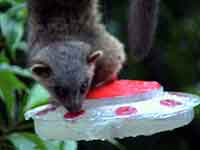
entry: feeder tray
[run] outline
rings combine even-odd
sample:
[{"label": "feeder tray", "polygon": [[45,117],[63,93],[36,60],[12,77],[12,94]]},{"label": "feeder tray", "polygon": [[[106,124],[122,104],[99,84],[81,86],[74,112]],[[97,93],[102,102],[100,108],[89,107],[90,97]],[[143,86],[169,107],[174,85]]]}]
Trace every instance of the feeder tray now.
[{"label": "feeder tray", "polygon": [[62,107],[56,107],[50,104],[36,108],[25,113],[26,120],[27,119],[33,118],[36,132],[42,139],[65,140],[73,140],[77,141],[82,140],[103,140],[115,138],[135,137],[141,135],[151,135],[157,133],[174,129],[188,124],[193,120],[194,114],[193,108],[200,104],[200,98],[191,94],[172,92],[164,92],[162,86],[156,82],[121,80],[117,80],[107,85],[93,89],[89,93],[83,105],[83,109],[81,112],[73,113],[69,113]]}]

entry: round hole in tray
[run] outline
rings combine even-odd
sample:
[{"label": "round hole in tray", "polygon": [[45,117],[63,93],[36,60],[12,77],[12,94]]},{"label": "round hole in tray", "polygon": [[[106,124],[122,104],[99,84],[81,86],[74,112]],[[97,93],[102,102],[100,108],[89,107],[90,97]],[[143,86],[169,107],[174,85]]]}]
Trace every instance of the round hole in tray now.
[{"label": "round hole in tray", "polygon": [[174,100],[172,99],[164,99],[166,100],[161,100],[160,103],[161,105],[169,107],[174,107],[182,105],[182,103]]},{"label": "round hole in tray", "polygon": [[118,115],[119,116],[132,115],[136,114],[138,111],[136,108],[129,106],[125,106],[117,108],[115,112],[117,116]]}]

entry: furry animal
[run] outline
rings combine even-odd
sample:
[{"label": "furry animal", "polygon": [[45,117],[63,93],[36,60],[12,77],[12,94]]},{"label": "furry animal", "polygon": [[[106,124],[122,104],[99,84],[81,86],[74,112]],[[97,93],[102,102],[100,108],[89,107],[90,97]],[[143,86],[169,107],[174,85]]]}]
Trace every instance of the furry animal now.
[{"label": "furry animal", "polygon": [[123,45],[117,39],[107,32],[103,24],[100,23],[100,14],[98,10],[98,0],[45,0],[47,1],[40,0],[28,0],[29,20],[28,45],[30,51],[29,54],[28,63],[33,73],[33,77],[45,87],[56,102],[65,107],[68,111],[73,112],[79,111],[81,109],[83,101],[87,93],[90,88],[104,84],[112,80],[114,76],[118,74],[126,59]]},{"label": "furry animal", "polygon": [[[29,52],[28,63],[33,73],[33,77],[43,85],[49,92],[52,97],[53,101],[63,106],[71,112],[75,112],[80,110],[85,97],[90,88],[102,85],[113,80],[113,77],[117,75],[121,69],[126,59],[123,45],[117,39],[107,32],[104,25],[100,23],[101,15],[98,10],[98,0],[28,0],[29,20],[28,45],[30,51]],[[159,0],[132,0],[130,6],[129,23],[128,27],[129,31],[129,46],[135,56],[139,58],[144,57],[151,48],[156,27],[157,21],[158,4]]]}]

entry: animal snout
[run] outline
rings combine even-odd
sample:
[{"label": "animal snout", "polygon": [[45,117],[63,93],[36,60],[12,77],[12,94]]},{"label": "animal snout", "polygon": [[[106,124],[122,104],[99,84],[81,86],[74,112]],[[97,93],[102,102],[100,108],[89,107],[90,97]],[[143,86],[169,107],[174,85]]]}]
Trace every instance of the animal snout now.
[{"label": "animal snout", "polygon": [[81,110],[82,106],[83,105],[79,104],[72,103],[70,104],[65,105],[65,108],[70,112],[79,112]]},{"label": "animal snout", "polygon": [[77,91],[70,90],[64,87],[60,86],[55,86],[57,87],[54,87],[55,94],[56,96],[58,101],[70,112],[79,112],[81,110],[82,104],[82,99],[80,95]]},{"label": "animal snout", "polygon": [[69,100],[64,101],[64,107],[70,112],[79,112],[81,110],[82,106],[82,102],[80,98],[81,97],[75,97],[73,96],[68,99]]}]

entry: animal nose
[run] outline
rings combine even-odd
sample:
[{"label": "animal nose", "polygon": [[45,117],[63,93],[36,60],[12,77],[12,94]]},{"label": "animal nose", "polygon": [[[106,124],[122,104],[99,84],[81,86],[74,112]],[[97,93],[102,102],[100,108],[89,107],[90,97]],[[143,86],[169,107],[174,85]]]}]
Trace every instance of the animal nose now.
[{"label": "animal nose", "polygon": [[70,112],[79,112],[81,110],[82,106],[82,102],[79,96],[77,100],[77,96],[76,98],[74,97],[70,97],[67,101],[66,100],[64,105],[66,109]]},{"label": "animal nose", "polygon": [[79,112],[81,110],[82,106],[81,105],[73,104],[75,105],[72,104],[70,105],[66,105],[65,108],[70,112]]}]

